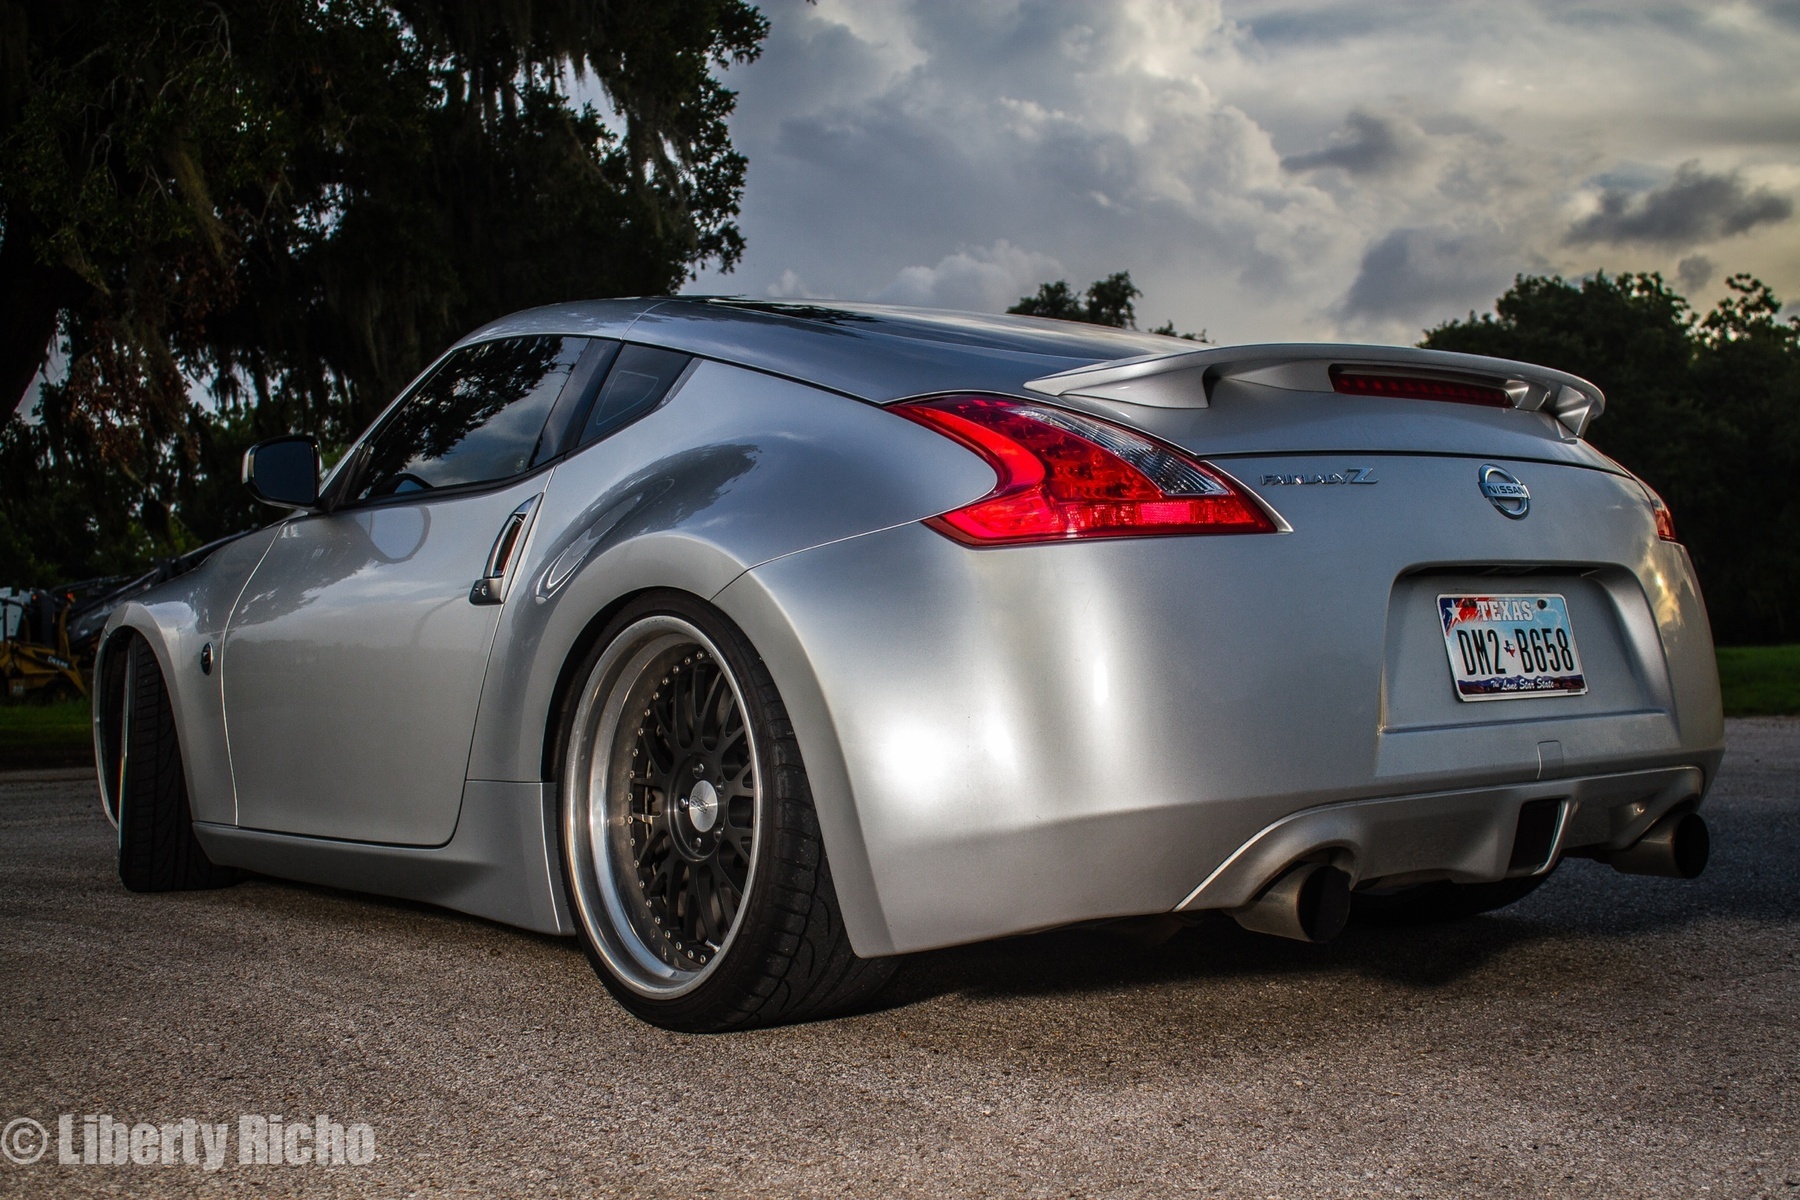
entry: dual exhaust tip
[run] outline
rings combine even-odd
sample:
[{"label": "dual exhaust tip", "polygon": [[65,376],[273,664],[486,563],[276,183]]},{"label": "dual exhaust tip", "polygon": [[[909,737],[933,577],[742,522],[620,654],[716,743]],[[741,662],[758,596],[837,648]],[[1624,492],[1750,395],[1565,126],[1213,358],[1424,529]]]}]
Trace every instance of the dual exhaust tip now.
[{"label": "dual exhaust tip", "polygon": [[[1249,905],[1230,911],[1234,919],[1245,929],[1306,942],[1326,942],[1340,933],[1347,923],[1351,902],[1351,879],[1348,873],[1328,863],[1312,862],[1293,866]],[[1704,820],[1693,811],[1665,815],[1630,847],[1594,855],[1623,873],[1690,879],[1701,875],[1710,855],[1710,835]]]}]

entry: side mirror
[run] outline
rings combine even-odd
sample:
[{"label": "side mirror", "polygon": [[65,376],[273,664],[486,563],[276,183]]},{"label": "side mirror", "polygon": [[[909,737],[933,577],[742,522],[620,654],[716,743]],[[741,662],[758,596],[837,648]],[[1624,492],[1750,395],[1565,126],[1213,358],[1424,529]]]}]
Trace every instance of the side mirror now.
[{"label": "side mirror", "polygon": [[257,443],[246,452],[243,467],[243,481],[253,497],[264,503],[291,509],[313,509],[319,502],[320,458],[316,441],[310,436],[292,435]]}]

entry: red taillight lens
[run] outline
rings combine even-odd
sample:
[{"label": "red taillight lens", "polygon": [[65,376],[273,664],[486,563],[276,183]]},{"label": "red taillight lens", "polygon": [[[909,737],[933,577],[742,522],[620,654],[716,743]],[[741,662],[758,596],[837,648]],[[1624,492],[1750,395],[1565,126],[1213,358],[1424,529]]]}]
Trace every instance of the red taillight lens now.
[{"label": "red taillight lens", "polygon": [[998,545],[1074,539],[1179,534],[1269,533],[1278,528],[1265,510],[1228,478],[1179,451],[1124,428],[1088,416],[1017,400],[994,397],[958,396],[896,405],[890,410],[960,442],[988,460],[999,478],[993,491],[973,503],[930,519],[929,524],[953,538],[974,545]]},{"label": "red taillight lens", "polygon": [[1329,372],[1333,387],[1338,393],[1442,401],[1506,408],[1512,407],[1511,396],[1502,388],[1462,380],[1370,372],[1333,365]]},{"label": "red taillight lens", "polygon": [[1679,542],[1671,511],[1658,493],[1642,480],[1637,481],[1645,493],[1653,514],[1658,535],[1661,540],[1672,542]]}]

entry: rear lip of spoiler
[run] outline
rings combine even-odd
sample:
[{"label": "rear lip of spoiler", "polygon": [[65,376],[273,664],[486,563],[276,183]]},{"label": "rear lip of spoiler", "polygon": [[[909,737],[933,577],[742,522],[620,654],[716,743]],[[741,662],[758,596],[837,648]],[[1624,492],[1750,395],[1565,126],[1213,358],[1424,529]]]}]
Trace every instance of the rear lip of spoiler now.
[{"label": "rear lip of spoiler", "polygon": [[1211,385],[1224,378],[1300,391],[1333,392],[1329,369],[1368,367],[1392,373],[1452,377],[1504,388],[1517,410],[1544,411],[1556,419],[1571,439],[1580,437],[1605,407],[1604,393],[1591,382],[1555,369],[1500,358],[1406,347],[1323,343],[1224,346],[1115,360],[1039,378],[1023,385],[1029,390],[1053,397],[1076,397],[1161,408],[1208,408]]}]

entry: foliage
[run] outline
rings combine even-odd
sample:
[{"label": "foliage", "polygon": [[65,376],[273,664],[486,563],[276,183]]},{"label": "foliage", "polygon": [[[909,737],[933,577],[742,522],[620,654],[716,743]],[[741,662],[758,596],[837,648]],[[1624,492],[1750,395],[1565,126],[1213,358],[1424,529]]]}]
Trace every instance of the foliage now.
[{"label": "foliage", "polygon": [[92,766],[94,761],[91,734],[92,718],[90,702],[84,698],[44,704],[0,702],[0,771],[11,770]]},{"label": "foliage", "polygon": [[1792,598],[1800,593],[1800,505],[1789,482],[1800,475],[1800,319],[1780,320],[1781,303],[1765,285],[1745,274],[1729,278],[1730,295],[1701,318],[1655,274],[1600,276],[1578,282],[1522,275],[1488,315],[1449,322],[1427,331],[1423,346],[1499,356],[1556,367],[1595,381],[1607,395],[1607,410],[1590,431],[1591,442],[1644,479],[1668,501],[1701,580],[1716,637],[1725,644],[1800,640],[1800,618]]},{"label": "foliage", "polygon": [[1724,710],[1727,716],[1800,715],[1800,645],[1723,647],[1717,651]]},{"label": "foliage", "polygon": [[[1134,300],[1144,295],[1133,283],[1128,271],[1120,271],[1091,284],[1083,297],[1078,297],[1065,280],[1042,283],[1035,295],[1021,298],[1018,303],[1007,309],[1008,313],[1076,321],[1118,328],[1136,329]],[[1205,343],[1205,333],[1178,333],[1171,321],[1148,332]]]},{"label": "foliage", "polygon": [[1074,293],[1065,280],[1042,283],[1035,295],[1021,298],[1018,303],[1007,309],[1009,313],[1078,321],[1118,328],[1135,328],[1135,313],[1133,301],[1143,294],[1131,281],[1129,272],[1118,272],[1091,284],[1085,294],[1085,301]]},{"label": "foliage", "polygon": [[[79,573],[82,558],[188,547],[252,519],[236,490],[234,457],[252,440],[296,429],[343,444],[447,341],[487,319],[525,306],[577,297],[672,292],[705,260],[731,267],[743,250],[734,218],[745,168],[726,136],[733,98],[714,73],[755,57],[767,25],[747,0],[209,0],[0,0],[0,387],[12,408],[58,342],[67,376],[43,390],[35,428],[15,418],[0,433],[0,458],[11,468],[0,482],[0,575],[15,583]],[[69,528],[84,528],[98,543],[55,544]],[[582,79],[611,111],[575,102]],[[86,520],[56,526],[45,522],[85,507]]]}]

